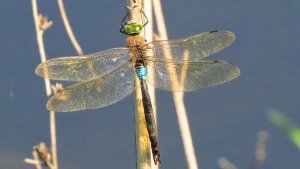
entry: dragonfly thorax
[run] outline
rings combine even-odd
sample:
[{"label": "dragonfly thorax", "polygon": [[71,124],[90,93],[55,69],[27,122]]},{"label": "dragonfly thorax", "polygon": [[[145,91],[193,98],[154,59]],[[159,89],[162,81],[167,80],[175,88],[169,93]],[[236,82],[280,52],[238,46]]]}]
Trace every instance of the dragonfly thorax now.
[{"label": "dragonfly thorax", "polygon": [[131,54],[131,62],[136,65],[138,63],[143,65],[144,66],[145,61],[146,63],[146,58],[144,54],[145,42],[145,41],[144,37],[137,35],[133,36],[129,36],[127,39],[127,42],[129,51]]},{"label": "dragonfly thorax", "polygon": [[143,39],[145,38],[139,35],[135,35],[133,36],[128,36],[127,40],[127,44],[129,48],[132,47],[137,46],[141,48],[143,48],[143,47],[146,43],[145,39]]}]

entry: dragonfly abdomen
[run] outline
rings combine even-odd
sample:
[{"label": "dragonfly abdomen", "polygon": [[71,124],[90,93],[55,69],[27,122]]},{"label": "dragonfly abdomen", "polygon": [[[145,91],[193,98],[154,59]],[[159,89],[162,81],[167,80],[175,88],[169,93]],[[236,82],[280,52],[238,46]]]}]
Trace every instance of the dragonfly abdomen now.
[{"label": "dragonfly abdomen", "polygon": [[149,137],[151,143],[151,147],[153,156],[153,159],[155,164],[160,163],[160,153],[158,140],[157,129],[153,112],[153,110],[150,96],[148,92],[148,88],[146,80],[147,72],[147,68],[141,65],[140,66],[136,65],[136,73],[140,81],[142,96],[142,100],[144,109],[145,119],[147,126]]},{"label": "dragonfly abdomen", "polygon": [[136,73],[139,79],[142,80],[146,80],[147,70],[147,68],[143,66],[138,66],[140,67],[136,67]]},{"label": "dragonfly abdomen", "polygon": [[154,162],[155,164],[160,163],[160,152],[158,140],[157,129],[153,112],[153,110],[150,95],[149,96],[146,80],[140,79],[142,95],[142,99],[143,103],[145,118],[146,123],[150,141],[151,142],[151,146],[153,157]]}]

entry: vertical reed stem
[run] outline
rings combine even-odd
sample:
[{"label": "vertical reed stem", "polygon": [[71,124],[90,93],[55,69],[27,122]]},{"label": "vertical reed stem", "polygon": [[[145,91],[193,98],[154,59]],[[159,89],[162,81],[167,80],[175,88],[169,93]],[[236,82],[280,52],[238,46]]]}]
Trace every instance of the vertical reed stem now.
[{"label": "vertical reed stem", "polygon": [[[138,169],[151,169],[151,159],[150,142],[149,138],[146,124],[144,111],[141,92],[140,90],[136,90],[135,112],[135,116],[136,138],[136,156],[137,160],[136,167]],[[143,23],[141,14],[142,4],[142,0],[128,0],[127,3],[127,11],[129,15],[128,18],[129,21],[134,21],[138,23]],[[138,84],[140,80],[136,78],[134,83]]]},{"label": "vertical reed stem", "polygon": [[52,161],[54,169],[58,169],[58,165],[57,150],[57,146],[56,129],[56,118],[55,113],[54,111],[50,111],[50,127],[51,143],[52,159]]},{"label": "vertical reed stem", "polygon": [[[45,62],[46,60],[46,54],[43,39],[43,34],[45,30],[49,28],[52,24],[52,22],[47,22],[49,21],[44,19],[42,15],[39,15],[38,11],[37,0],[32,0],[33,15],[34,19],[36,32],[37,34],[37,41],[39,49],[41,60],[41,62]],[[53,169],[58,169],[57,151],[56,140],[56,136],[55,117],[55,112],[50,111],[50,125],[51,141],[52,159],[53,165]],[[45,83],[46,92],[47,96],[50,96],[51,94],[51,89],[50,80],[48,79],[44,79]]]},{"label": "vertical reed stem", "polygon": [[[41,62],[45,62],[46,60],[46,54],[44,46],[43,37],[44,30],[41,29],[40,20],[41,15],[39,15],[38,11],[37,0],[32,0],[33,15],[34,19],[35,26],[37,37],[37,41],[39,49],[40,56]],[[47,96],[50,96],[51,94],[50,80],[45,78],[45,80],[44,78],[46,92]]]},{"label": "vertical reed stem", "polygon": [[[183,92],[173,92],[173,98],[177,114],[178,121],[180,129],[181,137],[183,141],[184,148],[188,166],[189,169],[198,169],[196,157],[193,145],[192,138],[189,125],[187,114],[183,98]],[[159,36],[164,40],[167,40],[168,38],[166,27],[162,10],[160,0],[153,0],[154,11],[157,23]],[[172,73],[172,70],[170,70],[170,73]]]},{"label": "vertical reed stem", "polygon": [[79,55],[83,55],[83,53],[84,53],[77,40],[72,30],[66,14],[63,2],[63,0],[58,0],[58,4],[62,19],[65,26],[66,30],[73,45],[78,54]]},{"label": "vertical reed stem", "polygon": [[[153,40],[153,15],[152,0],[145,0],[143,4],[143,9],[146,16],[147,16],[148,22],[144,30],[144,35],[147,42],[152,42]],[[153,109],[153,111],[156,123],[157,128],[158,128],[157,121],[157,112],[156,103],[155,88],[149,84],[148,89],[151,100]],[[154,74],[154,69],[153,71],[151,66],[147,67],[147,72],[150,76],[154,76],[150,74]],[[152,157],[151,163],[152,169],[158,169],[159,167],[159,165],[155,165]]]}]

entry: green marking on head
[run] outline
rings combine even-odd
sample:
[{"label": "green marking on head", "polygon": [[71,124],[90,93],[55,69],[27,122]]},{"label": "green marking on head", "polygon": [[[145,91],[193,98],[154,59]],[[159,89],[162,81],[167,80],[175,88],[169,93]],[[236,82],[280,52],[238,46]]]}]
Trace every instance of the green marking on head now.
[{"label": "green marking on head", "polygon": [[141,32],[143,29],[143,25],[141,24],[135,23],[131,23],[129,24],[125,24],[122,30],[124,34],[129,35],[142,33]]}]

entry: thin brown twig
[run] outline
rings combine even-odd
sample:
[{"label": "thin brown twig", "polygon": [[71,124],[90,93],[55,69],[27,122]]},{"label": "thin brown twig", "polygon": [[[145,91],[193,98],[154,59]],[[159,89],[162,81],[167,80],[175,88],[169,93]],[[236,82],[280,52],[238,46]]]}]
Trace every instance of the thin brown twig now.
[{"label": "thin brown twig", "polygon": [[32,151],[34,152],[32,153],[35,161],[36,161],[36,168],[38,169],[42,169],[41,162],[40,164],[39,160],[40,162],[38,154],[36,151]]},{"label": "thin brown twig", "polygon": [[55,113],[54,111],[50,111],[50,127],[51,143],[52,156],[52,160],[54,168],[54,169],[58,169],[58,165],[57,150],[57,146],[56,129],[56,120]]},{"label": "thin brown twig", "polygon": [[24,162],[28,164],[35,165],[36,167],[36,169],[42,169],[41,162],[40,163],[38,155],[36,152],[32,152],[34,153],[32,154],[34,159],[27,159],[29,158],[24,159]]},{"label": "thin brown twig", "polygon": [[[45,62],[46,60],[46,54],[43,39],[43,35],[44,31],[48,29],[52,24],[51,20],[50,22],[46,17],[42,17],[44,16],[38,14],[38,11],[37,0],[32,0],[33,15],[34,19],[36,32],[37,36],[37,41],[41,59],[41,62]],[[51,111],[50,114],[50,122],[51,142],[52,157],[53,163],[53,169],[58,169],[57,150],[56,141],[56,137],[55,118],[55,113]],[[50,80],[48,79],[43,79],[45,80],[45,84],[46,92],[47,96],[50,96],[52,92],[51,91],[51,87]]]},{"label": "thin brown twig", "polygon": [[[35,27],[37,35],[37,39],[39,50],[41,61],[41,62],[45,62],[46,61],[46,57],[43,39],[43,34],[45,30],[49,28],[52,24],[52,22],[47,22],[45,18],[44,27],[43,24],[43,16],[38,14],[37,0],[32,0],[33,15],[34,19]],[[48,79],[44,79],[45,83],[45,87],[47,96],[50,96],[51,94],[50,80]]]},{"label": "thin brown twig", "polygon": [[63,2],[63,0],[58,0],[58,4],[61,16],[67,32],[70,39],[74,47],[78,54],[79,55],[83,55],[84,53],[75,36],[73,32],[69,22],[66,14],[65,9]]}]

